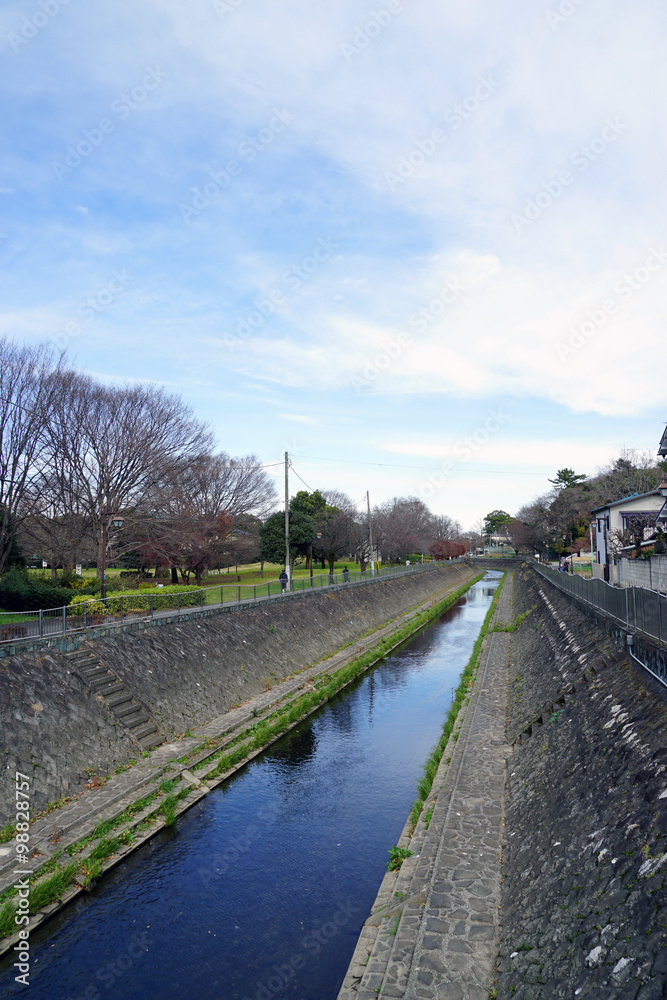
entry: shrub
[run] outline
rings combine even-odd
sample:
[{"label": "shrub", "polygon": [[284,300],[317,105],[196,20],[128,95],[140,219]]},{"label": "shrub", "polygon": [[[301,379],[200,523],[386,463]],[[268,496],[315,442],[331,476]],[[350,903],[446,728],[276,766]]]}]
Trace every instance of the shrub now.
[{"label": "shrub", "polygon": [[115,616],[120,614],[122,597],[124,614],[139,611],[150,611],[152,606],[154,611],[198,606],[201,602],[201,588],[193,587],[183,587],[176,591],[166,591],[161,588],[145,588],[108,594],[105,604],[98,600],[93,604],[88,596],[77,594],[72,600],[69,610],[69,615],[84,615],[84,603],[88,604],[86,611],[90,614]]},{"label": "shrub", "polygon": [[50,609],[68,605],[72,597],[72,591],[64,587],[54,586],[40,580],[32,580],[27,573],[13,567],[0,581],[0,606],[11,611],[36,611],[42,609]]}]

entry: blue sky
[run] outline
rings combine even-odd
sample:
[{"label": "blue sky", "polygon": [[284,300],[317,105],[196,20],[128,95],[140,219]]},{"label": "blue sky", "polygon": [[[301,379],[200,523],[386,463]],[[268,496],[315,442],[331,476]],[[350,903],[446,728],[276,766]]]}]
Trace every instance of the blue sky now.
[{"label": "blue sky", "polygon": [[105,380],[154,380],[181,394],[215,429],[222,449],[276,463],[288,449],[298,472],[312,488],[342,488],[354,498],[416,494],[467,526],[496,506],[512,511],[548,487],[547,478],[565,464],[590,474],[625,447],[655,450],[667,416],[662,364],[667,270],[664,169],[665,9],[656,3],[577,0],[500,3],[489,0],[394,0],[320,5],[262,0],[119,0],[110,6],[80,0],[21,0],[0,11],[3,100],[0,267],[2,332],[27,343],[48,339],[66,348],[77,365]]}]

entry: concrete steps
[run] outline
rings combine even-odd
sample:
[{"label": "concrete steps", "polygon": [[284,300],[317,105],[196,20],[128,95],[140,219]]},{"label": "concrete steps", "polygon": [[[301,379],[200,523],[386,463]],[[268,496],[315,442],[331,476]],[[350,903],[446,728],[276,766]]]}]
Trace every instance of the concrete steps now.
[{"label": "concrete steps", "polygon": [[105,664],[101,660],[97,654],[86,647],[66,654],[73,669],[93,694],[103,698],[108,708],[130,736],[140,747],[142,751],[150,750],[166,742],[167,737],[160,729],[156,721],[134,695],[124,682]]}]

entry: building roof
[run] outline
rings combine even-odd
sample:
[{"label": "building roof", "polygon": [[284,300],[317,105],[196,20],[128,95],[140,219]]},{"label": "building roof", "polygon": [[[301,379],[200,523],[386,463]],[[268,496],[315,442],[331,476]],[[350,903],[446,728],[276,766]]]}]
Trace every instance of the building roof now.
[{"label": "building roof", "polygon": [[596,508],[592,509],[591,513],[594,514],[601,511],[624,504],[630,504],[637,500],[643,499],[656,496],[661,496],[659,488],[642,494],[631,494],[620,499],[600,506]]}]

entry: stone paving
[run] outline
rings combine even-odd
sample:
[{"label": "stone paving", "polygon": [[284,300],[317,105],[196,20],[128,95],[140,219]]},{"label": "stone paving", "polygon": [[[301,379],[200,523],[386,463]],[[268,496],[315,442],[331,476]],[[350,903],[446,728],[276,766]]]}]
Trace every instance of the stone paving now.
[{"label": "stone paving", "polygon": [[[497,945],[501,874],[500,863],[506,762],[510,749],[505,741],[509,646],[509,634],[496,632],[486,638],[476,682],[460,728],[455,730],[445,751],[429,797],[411,841],[405,832],[398,844],[410,846],[416,854],[404,862],[400,872],[386,875],[371,915],[364,926],[338,1000],[372,1000],[376,998],[423,998],[427,1000],[486,1000],[493,982],[493,971]],[[502,592],[495,620],[509,623],[512,619],[512,578],[509,574]],[[424,815],[433,806],[429,828],[425,827]]]}]

